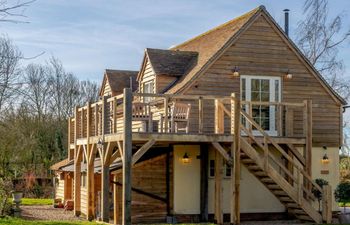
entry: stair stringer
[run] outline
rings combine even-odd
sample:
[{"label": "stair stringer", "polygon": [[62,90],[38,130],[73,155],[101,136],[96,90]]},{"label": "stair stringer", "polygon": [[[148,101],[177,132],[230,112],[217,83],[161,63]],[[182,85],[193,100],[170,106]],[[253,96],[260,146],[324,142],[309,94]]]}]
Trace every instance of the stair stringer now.
[{"label": "stair stringer", "polygon": [[[268,165],[267,170],[265,170],[262,158],[259,155],[254,147],[251,146],[245,139],[241,137],[240,140],[240,146],[242,151],[259,166],[261,170],[265,172],[267,176],[273,180],[297,205],[313,220],[317,223],[322,223],[322,216],[306,199],[302,198],[298,201],[298,190],[292,186],[270,165]],[[267,187],[279,200],[281,199],[272,191]],[[260,177],[254,175],[260,181]],[[286,205],[287,204],[281,201],[282,204]],[[267,185],[262,182],[265,186]]]}]

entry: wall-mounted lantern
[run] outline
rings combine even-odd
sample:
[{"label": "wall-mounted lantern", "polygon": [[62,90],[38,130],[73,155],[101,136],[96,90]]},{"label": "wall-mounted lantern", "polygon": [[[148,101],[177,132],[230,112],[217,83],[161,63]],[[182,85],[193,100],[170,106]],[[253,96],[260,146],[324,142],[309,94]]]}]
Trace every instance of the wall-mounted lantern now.
[{"label": "wall-mounted lantern", "polygon": [[285,79],[289,80],[293,78],[293,76],[291,72],[288,70],[290,69],[288,69],[285,75]]},{"label": "wall-mounted lantern", "polygon": [[97,146],[97,148],[102,149],[103,149],[103,145],[104,145],[102,138],[101,137],[98,141]]},{"label": "wall-mounted lantern", "polygon": [[329,162],[330,161],[326,151],[327,151],[327,147],[325,146],[323,146],[324,152],[325,152],[323,156],[321,161],[323,165],[324,164],[328,164]]},{"label": "wall-mounted lantern", "polygon": [[187,153],[186,151],[185,153],[181,159],[182,163],[186,164],[190,163],[190,158]]},{"label": "wall-mounted lantern", "polygon": [[239,77],[240,75],[238,66],[235,66],[233,70],[232,68],[232,76],[235,77]]}]

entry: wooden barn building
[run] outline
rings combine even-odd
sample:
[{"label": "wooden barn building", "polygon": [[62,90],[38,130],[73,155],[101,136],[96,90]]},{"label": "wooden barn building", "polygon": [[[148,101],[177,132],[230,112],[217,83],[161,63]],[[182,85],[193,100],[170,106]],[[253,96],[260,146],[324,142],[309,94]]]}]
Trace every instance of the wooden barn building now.
[{"label": "wooden barn building", "polygon": [[[280,27],[263,6],[262,6],[170,49],[153,49],[147,48],[139,71],[106,70],[100,92],[100,100],[76,107],[74,117],[69,119],[69,130],[68,159],[63,163],[54,166],[57,176],[56,197],[74,201],[74,213],[92,219],[98,219],[116,224],[213,221],[220,224],[227,221],[238,225],[241,219],[283,219],[292,218],[319,223],[330,222],[333,211],[338,210],[331,193],[339,182],[339,148],[342,144],[342,117],[343,107],[346,103],[327,83]],[[327,180],[330,184],[321,188],[314,182],[317,177]],[[322,192],[321,211],[314,195],[315,190]]]}]

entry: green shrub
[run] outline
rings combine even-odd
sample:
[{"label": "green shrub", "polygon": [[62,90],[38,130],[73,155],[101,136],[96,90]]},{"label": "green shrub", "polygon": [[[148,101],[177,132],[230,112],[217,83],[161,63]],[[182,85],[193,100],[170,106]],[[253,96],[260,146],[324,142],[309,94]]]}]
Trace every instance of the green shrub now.
[{"label": "green shrub", "polygon": [[350,201],[350,182],[343,182],[339,184],[335,190],[334,194],[335,198],[336,201],[343,204],[344,208],[346,205],[346,203]]},{"label": "green shrub", "polygon": [[11,202],[8,200],[11,194],[13,186],[11,181],[0,178],[0,216],[9,215],[11,210]]},{"label": "green shrub", "polygon": [[[318,201],[319,207],[319,211],[321,211],[321,204],[322,196],[322,192],[317,189],[318,188],[313,187],[312,190],[313,195],[315,196]],[[330,184],[325,180],[321,178],[317,178],[319,179],[315,179],[315,183],[321,187],[322,189],[323,187],[324,186]]]}]

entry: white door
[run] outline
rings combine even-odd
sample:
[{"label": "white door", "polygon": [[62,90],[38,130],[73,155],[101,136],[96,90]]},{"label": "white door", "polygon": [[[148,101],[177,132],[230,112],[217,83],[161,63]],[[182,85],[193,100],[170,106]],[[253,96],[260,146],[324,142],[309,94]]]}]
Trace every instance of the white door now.
[{"label": "white door", "polygon": [[[280,102],[281,84],[280,77],[256,76],[241,76],[241,101],[264,102]],[[252,107],[252,116],[255,121],[270,135],[275,136],[277,135],[275,119],[276,107],[272,105],[267,106],[265,105],[254,104]],[[249,104],[242,106],[249,113]],[[253,134],[260,134],[256,131],[253,127]]]}]

